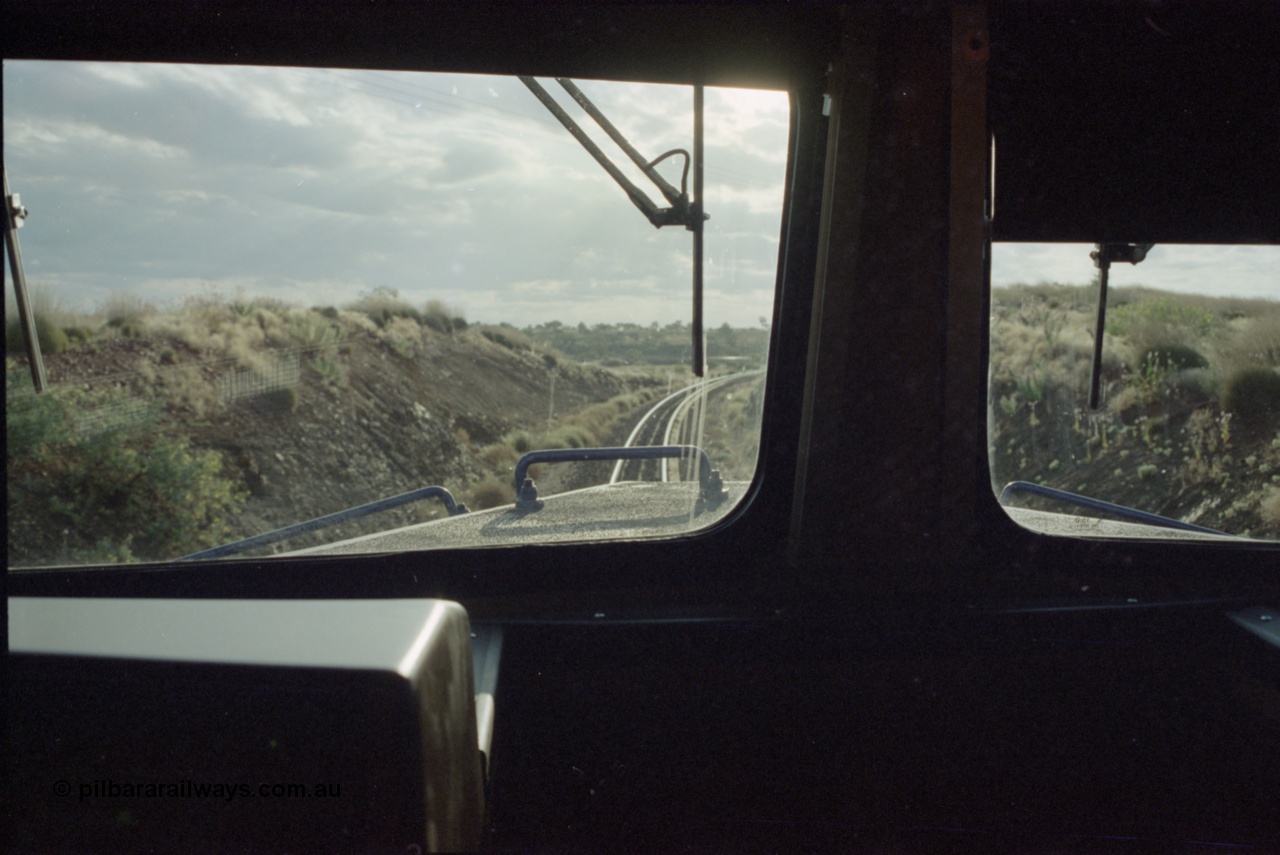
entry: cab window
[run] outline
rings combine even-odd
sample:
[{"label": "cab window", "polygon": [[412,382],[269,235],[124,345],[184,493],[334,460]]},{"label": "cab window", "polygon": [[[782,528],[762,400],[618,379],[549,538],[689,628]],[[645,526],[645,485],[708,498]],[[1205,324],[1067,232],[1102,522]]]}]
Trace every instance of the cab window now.
[{"label": "cab window", "polygon": [[[693,372],[692,236],[683,226],[655,228],[519,78],[332,69],[22,61],[4,63],[4,159],[8,182],[28,212],[16,234],[47,387],[37,392],[13,280],[6,266],[6,401],[9,564],[15,567],[176,560],[288,528],[295,533],[219,554],[242,558],[320,550],[358,552],[669,536],[710,526],[727,515],[754,477],[773,312],[790,113],[787,93],[708,88],[705,93],[704,376]],[[692,87],[629,82],[575,81],[581,90],[672,186],[691,189]],[[516,464],[527,452],[625,446],[692,446],[698,453],[643,461],[542,461],[528,470],[541,504],[517,508]],[[663,203],[652,183],[554,80],[540,81],[630,180]],[[344,513],[430,486],[446,489],[366,513]]]},{"label": "cab window", "polygon": [[[989,389],[989,456],[994,488],[1017,522],[1048,532],[1160,538],[1210,536],[1209,531],[1250,538],[1280,539],[1280,295],[1274,272],[1280,268],[1280,247],[1252,245],[1153,245],[1138,262],[1110,265],[1096,403],[1090,401],[1100,284],[1094,244],[997,243],[992,254]],[[1080,520],[1063,521],[1063,515],[1113,521],[1092,526]]]}]

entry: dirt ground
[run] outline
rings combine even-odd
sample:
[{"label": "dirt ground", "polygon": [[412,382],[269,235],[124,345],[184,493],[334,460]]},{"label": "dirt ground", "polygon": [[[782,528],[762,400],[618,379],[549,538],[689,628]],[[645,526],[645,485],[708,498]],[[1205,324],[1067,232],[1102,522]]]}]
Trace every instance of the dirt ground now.
[{"label": "dirt ground", "polygon": [[[249,494],[243,508],[228,522],[238,538],[253,535],[429,485],[443,486],[465,502],[472,486],[511,469],[486,459],[482,452],[515,430],[541,430],[553,419],[653,381],[640,377],[624,379],[606,369],[507,348],[469,330],[446,334],[426,331],[413,347],[398,347],[374,334],[350,333],[338,348],[265,351],[254,369],[228,359],[208,360],[179,342],[153,338],[97,339],[44,360],[53,388],[75,387],[91,394],[114,390],[127,413],[160,412],[159,427],[189,438],[194,449],[212,449],[222,457],[223,471]],[[443,507],[434,500],[426,500],[279,544],[273,552],[443,516]],[[553,468],[545,490],[568,489],[582,479],[569,466]],[[10,368],[23,366],[25,358],[10,359]]]}]

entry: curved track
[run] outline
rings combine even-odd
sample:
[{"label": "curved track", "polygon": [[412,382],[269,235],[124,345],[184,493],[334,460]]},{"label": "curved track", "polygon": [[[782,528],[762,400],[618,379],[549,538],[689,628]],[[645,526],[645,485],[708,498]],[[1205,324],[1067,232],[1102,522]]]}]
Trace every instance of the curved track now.
[{"label": "curved track", "polygon": [[[674,392],[654,404],[639,421],[623,445],[627,447],[681,444],[698,444],[700,420],[713,395],[741,382],[759,376],[764,372],[755,370],[704,380]],[[635,480],[680,480],[697,476],[694,471],[682,472],[685,464],[671,460],[649,461],[617,461],[608,483]]]}]

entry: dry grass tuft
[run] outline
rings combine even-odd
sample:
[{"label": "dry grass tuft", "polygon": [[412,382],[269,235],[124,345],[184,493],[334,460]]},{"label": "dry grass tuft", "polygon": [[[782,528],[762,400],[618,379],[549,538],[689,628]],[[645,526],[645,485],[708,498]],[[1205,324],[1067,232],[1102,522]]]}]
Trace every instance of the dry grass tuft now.
[{"label": "dry grass tuft", "polygon": [[488,445],[481,449],[480,456],[491,466],[498,470],[511,469],[518,460],[519,454],[516,449],[504,442],[499,442]]},{"label": "dry grass tuft", "polygon": [[488,478],[470,487],[468,505],[473,510],[481,510],[514,503],[515,493],[514,487],[511,483],[494,478]]},{"label": "dry grass tuft", "polygon": [[156,313],[155,307],[138,296],[129,292],[118,291],[110,294],[103,303],[101,312],[109,326],[119,327],[130,321],[138,321]]},{"label": "dry grass tuft", "polygon": [[1264,523],[1273,526],[1280,527],[1280,487],[1271,486],[1266,488],[1260,503],[1260,515]]}]

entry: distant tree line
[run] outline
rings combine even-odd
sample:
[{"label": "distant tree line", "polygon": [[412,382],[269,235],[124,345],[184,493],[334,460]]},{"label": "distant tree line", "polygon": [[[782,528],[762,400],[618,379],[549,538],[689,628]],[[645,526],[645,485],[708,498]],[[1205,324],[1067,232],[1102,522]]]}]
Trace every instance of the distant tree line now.
[{"label": "distant tree line", "polygon": [[[656,322],[646,325],[632,323],[567,325],[555,320],[542,324],[523,328],[522,332],[538,345],[552,348],[577,361],[597,361],[606,363],[657,364],[678,364],[689,361],[691,346],[691,324],[677,321],[663,326]],[[707,352],[710,359],[733,357],[762,361],[767,352],[769,332],[764,326],[753,328],[734,328],[727,323],[706,329]]]}]

